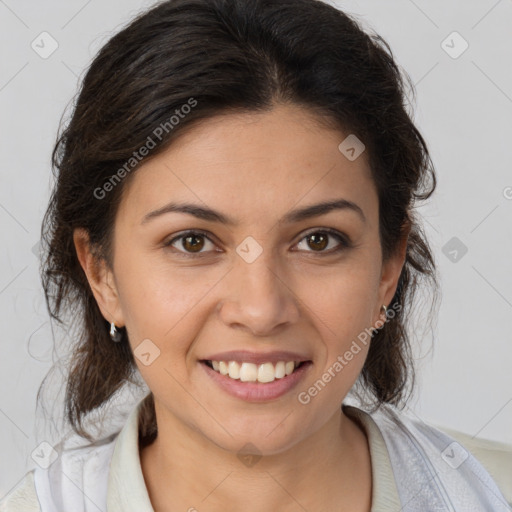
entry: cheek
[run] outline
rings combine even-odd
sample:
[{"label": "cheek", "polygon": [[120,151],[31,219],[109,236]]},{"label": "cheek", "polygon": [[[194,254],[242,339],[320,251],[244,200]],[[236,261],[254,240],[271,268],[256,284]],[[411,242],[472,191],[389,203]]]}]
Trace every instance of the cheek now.
[{"label": "cheek", "polygon": [[146,258],[140,258],[138,264],[136,259],[120,258],[118,264],[117,271],[120,278],[117,284],[121,306],[132,349],[135,351],[143,340],[149,339],[160,349],[162,361],[175,367],[178,357],[183,361],[200,326],[198,315],[204,315],[205,298],[218,280],[205,276],[197,269],[186,271],[172,270],[159,264],[148,264]]},{"label": "cheek", "polygon": [[324,279],[322,287],[307,287],[315,290],[308,303],[309,308],[315,313],[312,317],[324,346],[321,354],[316,377],[335,383],[327,385],[329,390],[325,395],[326,400],[328,395],[332,398],[344,395],[354,383],[362,369],[371,343],[371,326],[375,320],[374,316],[375,304],[378,295],[380,267],[369,255],[360,254],[357,261],[355,259],[332,273],[329,279]]},{"label": "cheek", "polygon": [[360,330],[370,326],[374,320],[373,316],[379,288],[379,273],[372,259],[361,257],[358,262],[348,263],[334,270],[323,280],[312,283],[306,278],[303,284],[309,290],[307,302],[326,327],[330,328],[331,335],[339,339],[345,339],[349,336],[356,335]]}]

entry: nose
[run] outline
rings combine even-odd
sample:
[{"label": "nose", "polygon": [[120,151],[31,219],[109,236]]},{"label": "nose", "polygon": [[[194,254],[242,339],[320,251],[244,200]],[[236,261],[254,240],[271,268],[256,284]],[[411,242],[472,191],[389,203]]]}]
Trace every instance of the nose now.
[{"label": "nose", "polygon": [[228,327],[242,329],[255,336],[268,336],[298,321],[300,314],[298,305],[299,299],[287,281],[287,274],[282,265],[274,264],[263,252],[254,262],[248,263],[240,258],[226,277],[227,281],[226,292],[218,307],[220,318]]}]

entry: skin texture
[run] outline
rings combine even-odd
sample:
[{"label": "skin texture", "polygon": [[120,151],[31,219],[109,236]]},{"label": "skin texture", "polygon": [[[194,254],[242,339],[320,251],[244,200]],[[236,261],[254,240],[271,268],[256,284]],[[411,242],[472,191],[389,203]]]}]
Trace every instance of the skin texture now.
[{"label": "skin texture", "polygon": [[[126,327],[132,349],[148,338],[161,353],[148,367],[135,358],[141,374],[154,394],[158,428],[157,440],[141,452],[142,471],[156,512],[195,509],[202,511],[325,510],[369,511],[371,503],[371,463],[365,431],[343,413],[339,407],[361,371],[370,345],[365,346],[306,406],[297,401],[298,392],[307,390],[349,347],[358,334],[384,318],[380,308],[391,302],[405,258],[406,238],[395,257],[383,263],[379,237],[378,199],[365,154],[350,162],[337,148],[348,134],[321,126],[312,112],[295,105],[277,105],[270,112],[221,115],[193,127],[156,158],[142,164],[125,189],[115,222],[112,268],[93,259],[83,231],[74,232],[77,252],[105,320]],[[299,386],[278,399],[252,404],[226,394],[211,380],[199,360],[217,352],[241,349],[255,351],[294,350],[313,361]],[[229,226],[180,213],[166,213],[143,223],[144,216],[172,201],[188,202],[211,208],[235,218],[239,225]],[[352,201],[363,209],[365,222],[351,209],[338,210],[292,224],[278,222],[290,210],[340,198]],[[341,243],[329,235],[327,246],[319,248],[308,236],[328,227],[348,236],[353,246],[327,255]],[[249,265],[235,249],[250,235],[264,251]],[[167,248],[163,245],[189,229],[207,231],[209,238],[199,237],[199,254],[183,238]],[[252,442],[261,458],[249,468],[236,455],[244,444]]]}]

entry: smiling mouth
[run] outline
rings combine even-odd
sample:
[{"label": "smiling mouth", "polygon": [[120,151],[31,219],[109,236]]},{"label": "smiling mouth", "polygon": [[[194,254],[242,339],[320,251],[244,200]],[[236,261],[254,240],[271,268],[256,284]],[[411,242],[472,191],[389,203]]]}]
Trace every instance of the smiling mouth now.
[{"label": "smiling mouth", "polygon": [[248,362],[203,360],[202,363],[218,373],[231,379],[243,382],[250,382],[269,383],[284,378],[293,373],[299,368],[307,364],[311,364],[311,361],[280,361],[275,364],[269,362],[258,364]]}]

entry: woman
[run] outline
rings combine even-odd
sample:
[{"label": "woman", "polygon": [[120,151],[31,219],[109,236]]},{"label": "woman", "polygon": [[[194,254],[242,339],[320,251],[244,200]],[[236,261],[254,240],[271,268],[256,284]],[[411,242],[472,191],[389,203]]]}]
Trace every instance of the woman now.
[{"label": "woman", "polygon": [[[104,46],[88,70],[70,122],[56,144],[53,157],[57,181],[43,225],[48,257],[43,270],[44,291],[53,317],[79,328],[67,382],[66,411],[75,433],[91,442],[80,446],[66,439],[5,499],[5,511],[257,511],[508,510],[504,497],[478,461],[445,434],[397,411],[412,390],[413,368],[406,322],[418,283],[437,285],[430,247],[412,210],[418,200],[429,199],[437,183],[426,144],[404,108],[404,82],[387,44],[378,36],[367,36],[351,17],[318,0],[169,0],[138,17]],[[82,426],[87,414],[97,410],[140,373],[150,392],[132,411],[120,433],[96,440]],[[361,408],[346,402],[349,392],[360,398]]]}]

